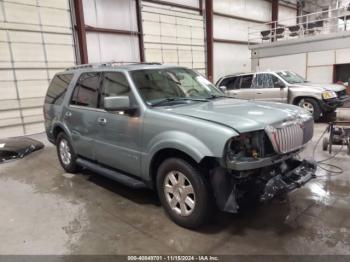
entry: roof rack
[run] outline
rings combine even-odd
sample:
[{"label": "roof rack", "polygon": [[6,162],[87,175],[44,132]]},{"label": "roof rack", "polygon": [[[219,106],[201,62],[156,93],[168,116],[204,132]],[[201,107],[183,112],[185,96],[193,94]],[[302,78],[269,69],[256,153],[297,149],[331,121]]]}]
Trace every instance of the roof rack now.
[{"label": "roof rack", "polygon": [[79,69],[92,68],[110,67],[114,66],[131,65],[136,65],[140,64],[149,65],[161,65],[161,63],[155,62],[134,62],[116,61],[111,61],[107,62],[94,63],[78,65],[71,67],[67,68],[66,71]]}]

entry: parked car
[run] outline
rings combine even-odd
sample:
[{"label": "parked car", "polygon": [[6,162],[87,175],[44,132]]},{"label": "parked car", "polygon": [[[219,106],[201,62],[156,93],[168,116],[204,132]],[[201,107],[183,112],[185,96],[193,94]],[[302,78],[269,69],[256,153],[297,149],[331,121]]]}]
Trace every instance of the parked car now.
[{"label": "parked car", "polygon": [[49,140],[56,145],[59,160],[63,168],[68,172],[75,173],[82,167],[108,177],[133,188],[147,187],[156,190],[163,206],[170,217],[181,226],[195,228],[203,224],[212,213],[214,205],[226,212],[237,212],[239,207],[237,200],[253,192],[262,201],[267,201],[274,197],[288,192],[306,183],[314,176],[315,164],[304,160],[299,162],[295,157],[313,136],[313,120],[311,115],[299,107],[275,103],[241,100],[228,97],[201,75],[187,68],[152,64],[138,64],[119,66],[111,64],[78,66],[56,74],[50,85],[46,96],[44,108],[46,133]]},{"label": "parked car", "polygon": [[296,73],[289,71],[270,71],[268,72],[263,72],[239,74],[226,76],[219,79],[216,84],[217,87],[226,88],[226,93],[231,96],[238,98],[248,99],[252,99],[260,101],[270,101],[286,103],[297,105],[303,108],[313,114],[314,119],[318,120],[322,115],[333,112],[344,104],[350,98],[347,94],[346,89],[343,85],[333,84],[322,84],[310,83]]}]

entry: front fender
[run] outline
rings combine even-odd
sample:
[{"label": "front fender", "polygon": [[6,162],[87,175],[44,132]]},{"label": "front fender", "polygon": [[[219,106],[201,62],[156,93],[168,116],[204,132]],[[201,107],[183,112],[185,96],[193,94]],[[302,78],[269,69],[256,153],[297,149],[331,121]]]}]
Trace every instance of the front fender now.
[{"label": "front fender", "polygon": [[153,158],[158,151],[165,149],[175,149],[183,152],[188,155],[192,158],[198,163],[206,156],[221,157],[223,152],[224,146],[219,143],[215,150],[209,149],[202,141],[195,137],[187,133],[179,131],[168,131],[161,133],[154,137],[149,141],[143,154],[142,161],[142,171],[145,178],[149,178],[149,172],[151,163]]},{"label": "front fender", "polygon": [[312,98],[316,100],[321,101],[322,99],[322,92],[315,91],[311,91],[303,88],[300,88],[300,90],[292,89],[290,89],[290,93],[291,103],[294,104],[296,103],[294,102],[301,98],[305,98],[307,97]]}]

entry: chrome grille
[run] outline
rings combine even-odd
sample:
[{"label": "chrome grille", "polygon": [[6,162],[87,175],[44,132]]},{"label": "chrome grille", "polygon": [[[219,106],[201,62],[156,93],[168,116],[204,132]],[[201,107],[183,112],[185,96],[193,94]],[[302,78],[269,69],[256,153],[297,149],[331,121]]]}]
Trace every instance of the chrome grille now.
[{"label": "chrome grille", "polygon": [[300,148],[305,144],[312,138],[313,134],[313,121],[312,119],[305,122],[296,121],[284,124],[278,127],[274,127],[270,126],[266,128],[266,132],[268,135],[271,141],[275,151],[280,154],[282,154],[294,151]]}]

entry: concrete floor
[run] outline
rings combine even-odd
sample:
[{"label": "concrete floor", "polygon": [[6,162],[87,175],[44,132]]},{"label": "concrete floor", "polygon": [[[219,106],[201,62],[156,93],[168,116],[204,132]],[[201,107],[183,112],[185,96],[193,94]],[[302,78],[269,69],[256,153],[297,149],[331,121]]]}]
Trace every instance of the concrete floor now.
[{"label": "concrete floor", "polygon": [[[341,166],[346,171],[340,175],[332,175],[321,170],[317,172],[318,178],[299,190],[291,193],[286,201],[275,200],[267,205],[243,208],[242,212],[237,215],[219,213],[214,222],[197,232],[184,229],[176,225],[168,219],[160,206],[153,192],[146,190],[132,190],[102,177],[87,172],[75,175],[64,173],[57,159],[55,148],[47,142],[44,135],[38,135],[33,137],[45,141],[46,148],[22,159],[0,165],[0,244],[0,254],[180,254],[350,254],[350,157],[344,152],[338,155],[331,163]],[[311,158],[313,145],[325,127],[323,124],[317,124],[314,140],[303,154]],[[319,146],[316,156],[319,160],[328,157],[328,153],[323,153]]]}]

